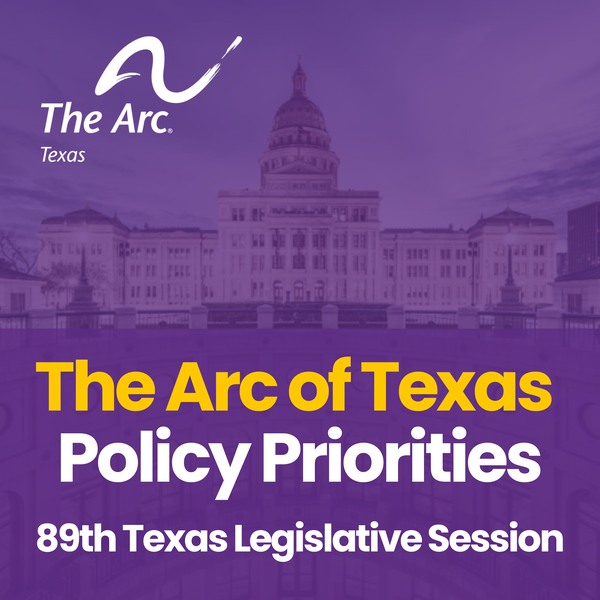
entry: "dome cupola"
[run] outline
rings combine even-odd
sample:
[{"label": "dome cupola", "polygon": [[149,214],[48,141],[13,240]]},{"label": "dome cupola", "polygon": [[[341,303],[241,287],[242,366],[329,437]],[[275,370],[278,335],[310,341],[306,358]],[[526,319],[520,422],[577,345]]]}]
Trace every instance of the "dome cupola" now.
[{"label": "dome cupola", "polygon": [[292,94],[289,100],[282,104],[276,112],[272,129],[268,139],[270,149],[292,146],[306,145],[329,149],[331,139],[327,130],[323,114],[316,104],[307,98],[306,85],[307,77],[299,63],[292,77]]},{"label": "dome cupola", "polygon": [[339,165],[339,158],[330,149],[331,139],[326,127],[323,114],[316,104],[308,98],[306,90],[307,77],[299,61],[292,77],[292,93],[290,98],[280,106],[275,115],[273,125],[268,137],[268,150],[262,154],[259,160],[261,171],[261,189],[280,190],[296,190],[300,193],[323,191],[337,189],[337,172]]}]

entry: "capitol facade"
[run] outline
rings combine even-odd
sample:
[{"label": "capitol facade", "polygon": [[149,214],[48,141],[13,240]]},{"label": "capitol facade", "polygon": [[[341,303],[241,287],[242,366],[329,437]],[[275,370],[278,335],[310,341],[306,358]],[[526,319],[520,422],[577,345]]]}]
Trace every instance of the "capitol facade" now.
[{"label": "capitol facade", "polygon": [[521,290],[521,302],[532,307],[552,304],[551,284],[556,276],[556,231],[553,222],[508,209],[485,219],[483,215],[471,228],[382,228],[380,213],[381,197],[377,191],[340,190],[338,184],[339,157],[331,150],[331,140],[322,111],[307,97],[305,73],[299,64],[292,77],[292,95],[276,112],[266,151],[260,157],[260,189],[218,192],[217,231],[190,227],[157,227],[131,228],[117,219],[87,207],[42,221],[38,234],[42,249],[39,260],[40,275],[66,281],[49,289],[45,301],[48,306],[64,307],[77,280],[64,274],[78,269],[84,250],[97,304],[107,307],[126,305],[141,308],[185,307],[216,302],[278,303],[283,302],[346,302],[395,304],[417,309],[455,309],[463,305],[492,306],[500,302],[500,289],[507,279],[510,247],[513,277]]}]

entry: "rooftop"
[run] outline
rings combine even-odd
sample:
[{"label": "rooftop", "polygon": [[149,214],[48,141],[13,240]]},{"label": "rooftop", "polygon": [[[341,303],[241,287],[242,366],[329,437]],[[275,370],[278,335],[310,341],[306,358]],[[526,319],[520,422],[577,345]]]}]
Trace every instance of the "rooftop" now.
[{"label": "rooftop", "polygon": [[50,217],[42,221],[42,225],[49,224],[56,224],[73,225],[82,223],[93,224],[101,224],[112,225],[128,231],[128,227],[121,222],[116,215],[114,217],[110,217],[100,212],[93,209],[88,205],[85,208],[67,213],[63,216]]},{"label": "rooftop", "polygon": [[409,228],[394,228],[384,229],[381,233],[405,233],[409,234],[416,233],[429,233],[433,234],[448,233],[450,234],[465,233],[465,230],[463,228],[455,229],[451,226],[444,228],[437,228],[427,227],[421,228],[417,227]]},{"label": "rooftop", "polygon": [[578,281],[591,280],[596,280],[600,279],[600,265],[599,265],[584,270],[569,274],[559,277],[554,281],[558,282]]},{"label": "rooftop", "polygon": [[508,225],[516,227],[547,226],[554,226],[553,222],[547,219],[538,218],[534,218],[527,214],[519,212],[507,207],[505,210],[489,217],[483,217],[482,215],[475,225],[471,227],[468,231],[472,231],[485,226],[504,226]]},{"label": "rooftop", "polygon": [[8,267],[4,264],[0,264],[0,279],[16,280],[27,281],[42,281],[40,278],[20,272]]}]

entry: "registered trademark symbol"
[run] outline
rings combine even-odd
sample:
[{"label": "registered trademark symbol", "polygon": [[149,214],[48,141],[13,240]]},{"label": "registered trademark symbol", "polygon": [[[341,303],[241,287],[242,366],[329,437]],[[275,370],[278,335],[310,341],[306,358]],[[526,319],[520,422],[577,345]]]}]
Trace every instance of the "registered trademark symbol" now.
[{"label": "registered trademark symbol", "polygon": [[168,131],[169,134],[172,134],[173,133],[173,129],[171,128],[169,128]]}]

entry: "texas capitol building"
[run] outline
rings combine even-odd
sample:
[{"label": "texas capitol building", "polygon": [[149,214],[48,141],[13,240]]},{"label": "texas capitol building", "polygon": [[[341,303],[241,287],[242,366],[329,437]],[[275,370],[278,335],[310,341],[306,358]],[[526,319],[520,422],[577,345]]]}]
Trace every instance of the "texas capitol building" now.
[{"label": "texas capitol building", "polygon": [[[382,228],[380,217],[381,197],[377,191],[340,190],[338,184],[339,157],[333,152],[323,113],[306,95],[306,76],[300,64],[292,75],[292,96],[277,109],[265,152],[260,157],[260,190],[219,191],[217,231],[208,231],[193,227],[146,226],[140,230],[88,207],[42,221],[38,235],[43,248],[39,259],[40,275],[65,271],[65,266],[80,266],[83,247],[97,303],[107,307],[125,305],[143,308],[182,307],[214,302],[380,302],[424,309],[454,309],[464,305],[490,306],[500,301],[500,288],[507,279],[510,246],[514,279],[521,288],[523,303],[533,306],[551,304],[550,284],[556,276],[555,228],[552,222],[507,209],[488,218],[482,216],[470,229],[438,228]],[[45,299],[49,306],[65,306],[69,297],[68,282]]]}]

